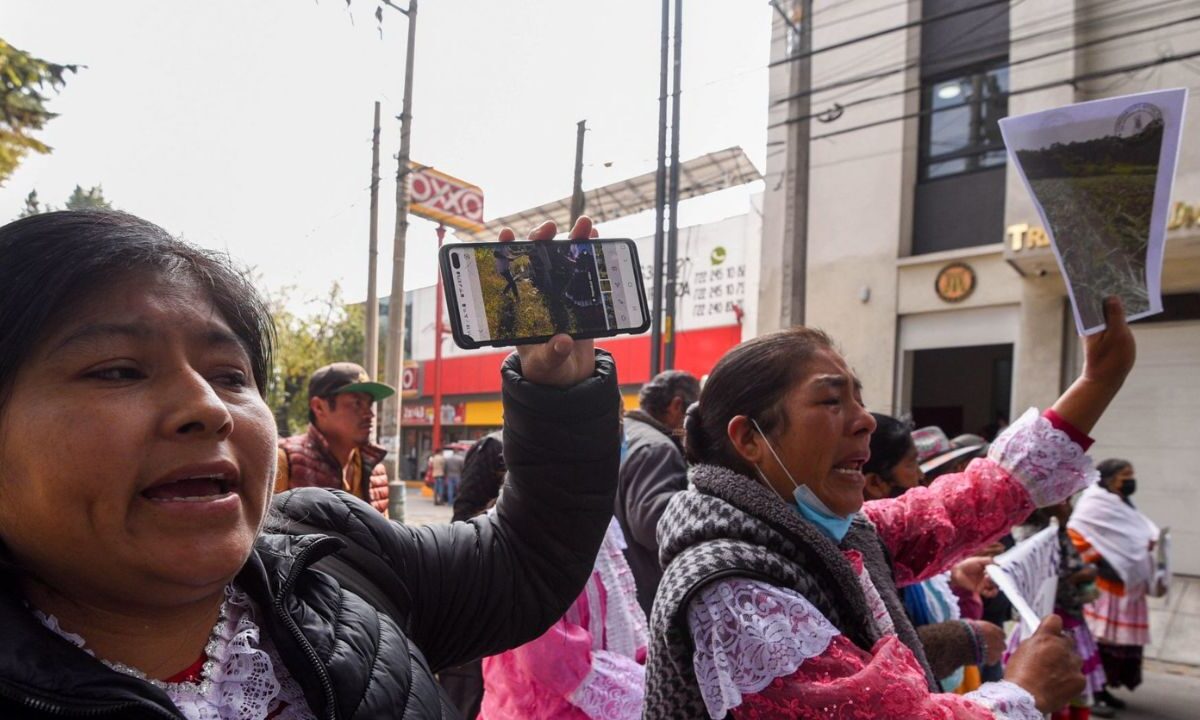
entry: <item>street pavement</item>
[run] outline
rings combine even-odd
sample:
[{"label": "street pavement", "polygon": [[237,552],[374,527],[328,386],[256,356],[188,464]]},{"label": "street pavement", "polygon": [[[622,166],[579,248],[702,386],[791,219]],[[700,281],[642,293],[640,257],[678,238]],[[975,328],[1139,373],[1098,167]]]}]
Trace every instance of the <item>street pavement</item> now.
[{"label": "street pavement", "polygon": [[407,502],[405,522],[410,525],[424,525],[434,523],[445,523],[450,522],[452,510],[449,505],[435,505],[431,493],[428,497],[423,494],[422,489],[409,487],[406,496]]},{"label": "street pavement", "polygon": [[1144,670],[1144,682],[1134,693],[1119,689],[1113,694],[1128,703],[1128,707],[1115,716],[1121,720],[1197,720],[1200,716],[1200,667],[1163,663],[1147,660]]},{"label": "street pavement", "polygon": [[[1200,667],[1146,660],[1144,683],[1133,693],[1119,689],[1115,694],[1128,702],[1128,708],[1117,715],[1120,720],[1200,720]],[[412,525],[449,522],[452,512],[448,505],[435,506],[431,496],[424,495],[420,489],[409,487],[407,494],[406,523]]]}]

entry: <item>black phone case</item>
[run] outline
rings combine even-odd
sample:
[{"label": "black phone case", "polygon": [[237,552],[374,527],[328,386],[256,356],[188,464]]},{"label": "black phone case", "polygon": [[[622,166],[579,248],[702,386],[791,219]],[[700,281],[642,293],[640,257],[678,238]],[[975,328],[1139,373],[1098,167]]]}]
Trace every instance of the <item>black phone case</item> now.
[{"label": "black phone case", "polygon": [[[486,341],[475,341],[462,333],[462,322],[453,292],[453,277],[448,254],[453,249],[488,247],[500,244],[495,242],[476,243],[456,243],[443,245],[440,249],[438,259],[442,282],[443,299],[449,312],[451,331],[455,344],[464,349],[476,349],[486,347],[509,347],[519,345],[543,343],[550,339],[553,335],[522,338],[504,338]],[[598,239],[585,240],[594,243],[626,243],[630,249],[632,262],[640,269],[636,276],[636,287],[640,305],[643,311],[644,322],[638,327],[599,332],[571,334],[573,339],[590,339],[616,336],[625,334],[634,335],[641,334],[650,328],[651,321],[636,243],[629,239]],[[521,245],[537,242],[567,242],[563,241],[548,240],[544,241],[512,241]]]}]

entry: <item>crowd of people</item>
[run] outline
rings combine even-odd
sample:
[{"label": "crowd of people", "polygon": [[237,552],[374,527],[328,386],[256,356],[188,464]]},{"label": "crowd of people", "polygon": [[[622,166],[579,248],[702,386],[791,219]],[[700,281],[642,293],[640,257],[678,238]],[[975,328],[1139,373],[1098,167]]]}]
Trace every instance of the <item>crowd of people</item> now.
[{"label": "crowd of people", "polygon": [[[725,353],[703,383],[685,372],[665,372],[641,388],[638,410],[623,412],[616,362],[592,342],[563,336],[519,348],[502,363],[504,429],[480,441],[455,468],[443,457],[442,476],[455,516],[452,523],[414,528],[388,520],[384,450],[369,442],[375,402],[393,392],[352,363],[336,363],[313,374],[307,432],[280,440],[263,396],[271,371],[271,319],[252,285],[223,258],[178,240],[149,222],[119,212],[56,212],[23,219],[0,228],[0,523],[0,718],[86,716],[243,720],[329,718],[921,718],[1083,718],[1119,708],[1111,688],[1137,686],[1147,631],[1146,596],[1162,591],[1154,553],[1159,530],[1133,507],[1134,470],[1125,460],[1090,463],[1090,433],[1133,367],[1136,349],[1119,301],[1106,302],[1107,330],[1085,338],[1082,375],[1046,411],[1029,410],[988,443],[867,411],[857,376],[828,335],[799,326],[746,341]],[[1011,532],[1019,542],[1055,519],[1062,548],[1056,611],[1005,659],[1005,628],[984,618],[984,604],[997,595],[984,570]],[[529,238],[552,241],[557,229],[547,222]],[[584,217],[568,236],[587,239],[592,224]]]}]

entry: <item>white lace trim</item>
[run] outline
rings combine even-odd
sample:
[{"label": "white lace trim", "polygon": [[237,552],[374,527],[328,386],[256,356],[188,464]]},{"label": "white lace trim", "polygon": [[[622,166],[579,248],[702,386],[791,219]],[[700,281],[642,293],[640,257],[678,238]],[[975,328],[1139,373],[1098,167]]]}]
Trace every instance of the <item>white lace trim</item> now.
[{"label": "white lace trim", "polygon": [[736,578],[717,582],[701,590],[689,604],[688,617],[695,648],[693,663],[701,693],[711,717],[720,718],[743,702],[743,695],[761,692],[773,679],[792,675],[805,660],[822,655],[839,631],[807,600],[793,591],[746,579]]},{"label": "white lace trim", "polygon": [[1035,409],[1030,408],[992,443],[987,457],[1014,476],[1027,491],[1038,508],[1060,502],[1097,481],[1099,477],[1085,451],[1064,432],[1057,429]]},{"label": "white lace trim", "polygon": [[[263,720],[282,705],[287,705],[275,720],[313,720],[300,686],[290,675],[269,642],[260,636],[260,631],[254,620],[254,605],[244,593],[230,587],[218,622],[205,649],[207,657],[201,682],[167,683],[147,678],[143,673],[126,665],[101,659],[103,663],[115,671],[145,680],[163,690],[187,720]],[[82,636],[62,630],[56,617],[34,610],[34,615],[49,629],[94,657]]]},{"label": "white lace trim", "polygon": [[964,697],[988,709],[997,720],[1042,720],[1045,716],[1037,709],[1035,700],[1031,694],[1016,684],[1006,681],[985,683],[973,692],[967,693]]},{"label": "white lace trim", "polygon": [[580,685],[569,698],[570,702],[590,717],[599,720],[635,720],[642,717],[644,698],[645,668],[632,658],[606,651],[594,651],[592,655],[592,666]]},{"label": "white lace trim", "polygon": [[[603,648],[629,658],[636,658],[640,650],[649,645],[649,634],[645,615],[637,601],[637,596],[633,574],[618,543],[621,531],[614,518],[595,562],[595,571],[605,592],[603,628],[592,628],[594,643],[603,640]],[[601,603],[594,602],[591,593],[599,589],[590,581],[587,586],[590,615],[593,623],[600,618]]]}]

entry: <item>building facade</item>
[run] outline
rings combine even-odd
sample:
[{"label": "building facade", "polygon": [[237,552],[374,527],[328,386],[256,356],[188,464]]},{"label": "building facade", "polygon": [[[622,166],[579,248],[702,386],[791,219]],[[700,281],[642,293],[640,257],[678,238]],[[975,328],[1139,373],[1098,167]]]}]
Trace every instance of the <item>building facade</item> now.
[{"label": "building facade", "polygon": [[[918,425],[939,424],[952,436],[962,432],[990,434],[1030,406],[1045,408],[1079,372],[1081,355],[1066,290],[1034,205],[1006,155],[996,121],[1002,118],[1093,99],[1174,87],[1200,88],[1200,62],[1185,57],[1200,50],[1200,26],[1189,3],[1113,0],[1083,3],[1036,0],[971,9],[979,0],[868,0],[819,8],[810,20],[817,50],[897,27],[902,29],[812,55],[812,115],[808,124],[807,263],[802,282],[790,282],[778,272],[779,255],[787,245],[788,186],[782,179],[796,140],[788,131],[794,61],[772,67],[770,133],[764,211],[757,332],[778,328],[780,300],[795,290],[804,292],[806,324],[831,330],[865,384],[865,396],[872,409],[912,415]],[[1200,102],[1192,89],[1175,183],[1162,282],[1166,312],[1134,325],[1139,363],[1110,411],[1095,430],[1094,458],[1125,457],[1134,463],[1140,480],[1136,504],[1173,533],[1177,571],[1200,576],[1200,445],[1189,430],[1200,426],[1200,142]],[[797,53],[796,34],[783,17],[800,20],[800,2],[776,16],[771,59],[782,60]]]}]

